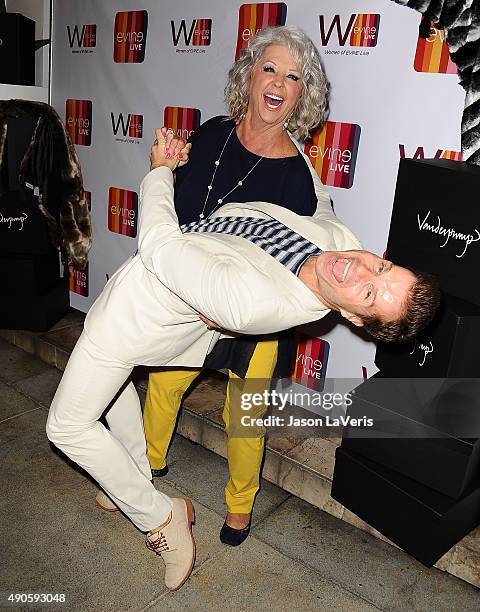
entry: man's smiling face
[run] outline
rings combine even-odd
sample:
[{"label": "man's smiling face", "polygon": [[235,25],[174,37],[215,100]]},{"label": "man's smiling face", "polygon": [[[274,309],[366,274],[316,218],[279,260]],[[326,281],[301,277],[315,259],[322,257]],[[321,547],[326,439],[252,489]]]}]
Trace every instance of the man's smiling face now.
[{"label": "man's smiling face", "polygon": [[331,308],[339,311],[346,318],[356,325],[362,325],[362,317],[377,316],[385,320],[392,321],[398,319],[402,314],[407,296],[416,279],[415,275],[411,271],[393,264],[367,251],[356,251],[334,252],[329,251],[321,254],[315,262],[315,269],[321,301]]}]

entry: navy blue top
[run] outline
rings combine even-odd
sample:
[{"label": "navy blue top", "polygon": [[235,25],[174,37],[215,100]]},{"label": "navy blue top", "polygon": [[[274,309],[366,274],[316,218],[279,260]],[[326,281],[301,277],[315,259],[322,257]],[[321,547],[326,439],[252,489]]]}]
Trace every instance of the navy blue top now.
[{"label": "navy blue top", "polygon": [[[247,173],[260,158],[243,147],[234,130],[223,153],[213,184],[213,188],[204,213],[205,217],[219,207],[218,199],[222,198],[224,203],[262,201],[280,205],[303,216],[312,216],[316,210],[317,202],[312,176],[306,162],[301,154],[285,158],[263,158],[240,187],[236,189],[228,196],[224,197]],[[189,163],[176,169],[175,190],[175,207],[180,225],[198,222],[215,166],[214,162],[218,159],[229,134],[234,126],[233,120],[215,116],[196,129],[189,140],[192,144]],[[239,376],[244,378],[258,337],[242,336],[233,341],[228,339],[220,340],[206,359],[204,365],[213,369],[229,368]],[[282,332],[279,336],[279,349],[275,376],[288,376],[292,368],[295,351],[295,340],[292,332]]]},{"label": "navy blue top", "polygon": [[[223,199],[223,204],[231,202],[241,202],[264,201],[282,206],[302,216],[313,216],[317,203],[312,176],[303,157],[299,155],[277,159],[264,157],[246,179],[241,187],[237,187],[231,194]],[[225,117],[214,117],[195,130],[190,139],[192,146],[189,163],[176,169],[175,198],[175,206],[180,225],[199,220],[199,216],[202,210],[215,166],[214,162],[218,159],[225,143],[234,125],[233,119],[225,121]],[[231,136],[221,158],[220,164],[217,170],[205,212],[205,217],[219,206],[218,201],[241,180],[260,158],[243,147],[234,131]]]}]

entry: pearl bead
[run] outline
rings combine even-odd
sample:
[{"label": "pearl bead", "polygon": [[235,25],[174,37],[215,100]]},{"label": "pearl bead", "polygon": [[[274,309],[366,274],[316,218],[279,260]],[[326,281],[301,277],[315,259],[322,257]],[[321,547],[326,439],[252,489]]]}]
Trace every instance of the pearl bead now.
[{"label": "pearl bead", "polygon": [[238,180],[238,186],[242,186],[243,184],[244,183],[240,180],[239,182]]},{"label": "pearl bead", "polygon": [[224,199],[219,198],[221,199],[218,199],[218,204],[222,204],[223,200]]},{"label": "pearl bead", "polygon": [[208,185],[208,190],[211,190],[212,189],[212,185]]},{"label": "pearl bead", "polygon": [[201,220],[204,218],[204,214],[202,212],[199,217]]},{"label": "pearl bead", "polygon": [[219,160],[216,160],[215,163],[216,166],[219,166],[220,162]]}]

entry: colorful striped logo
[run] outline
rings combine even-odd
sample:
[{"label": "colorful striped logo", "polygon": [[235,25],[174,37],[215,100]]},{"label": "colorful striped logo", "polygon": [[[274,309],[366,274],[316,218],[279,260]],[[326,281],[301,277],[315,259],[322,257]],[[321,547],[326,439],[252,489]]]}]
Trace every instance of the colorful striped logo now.
[{"label": "colorful striped logo", "polygon": [[143,116],[136,114],[130,114],[130,120],[128,134],[130,137],[137,138],[142,138],[143,134]]},{"label": "colorful striped logo", "polygon": [[96,24],[84,24],[81,29],[76,25],[71,28],[71,26],[67,25],[67,34],[70,48],[76,47],[91,48],[96,46]]},{"label": "colorful striped logo", "polygon": [[462,161],[462,153],[456,151],[444,150],[439,158],[443,159],[447,159],[457,161]]},{"label": "colorful striped logo", "polygon": [[187,28],[186,21],[182,19],[177,29],[174,20],[171,20],[171,30],[173,43],[175,47],[179,44],[180,37],[183,35],[184,46],[194,45],[195,46],[208,46],[211,42],[211,30],[212,20],[208,18],[202,18],[200,19],[193,19],[190,28]]},{"label": "colorful striped logo", "polygon": [[297,352],[295,370],[292,379],[296,382],[306,387],[319,391],[323,390],[327,367],[329,352],[329,343],[323,339],[311,337],[303,334],[298,334]]},{"label": "colorful striped logo", "polygon": [[92,127],[92,102],[89,100],[66,99],[66,129],[73,143],[88,146],[91,144]]},{"label": "colorful striped logo", "polygon": [[[428,156],[429,160],[433,157],[435,159],[447,159],[457,161],[462,161],[462,153],[458,151],[438,149],[437,150],[434,156]],[[425,159],[425,152],[423,146],[418,146],[413,154],[414,155],[408,155],[405,148],[405,144],[399,144],[399,151],[401,159],[405,158],[418,159]]]},{"label": "colorful striped logo", "polygon": [[350,46],[372,47],[376,46],[377,42],[380,19],[380,14],[358,14],[353,27],[350,37]]},{"label": "colorful striped logo", "polygon": [[201,113],[199,109],[194,108],[166,106],[164,112],[164,120],[163,125],[174,130],[175,134],[185,140],[188,140],[194,130],[200,125]]},{"label": "colorful striped logo", "polygon": [[356,163],[361,130],[360,126],[355,124],[327,121],[322,128],[313,133],[311,138],[305,145],[305,151],[312,163],[323,183],[327,185],[349,189],[353,184]]},{"label": "colorful striped logo", "polygon": [[342,27],[341,15],[335,14],[328,27],[324,15],[319,15],[320,27],[320,36],[322,46],[327,46],[335,29],[336,31],[339,46],[345,46],[348,39],[350,46],[373,47],[377,44],[380,20],[380,14],[357,14],[353,13],[350,17],[348,22],[345,27]]},{"label": "colorful striped logo", "polygon": [[148,19],[148,14],[146,10],[137,11],[119,12],[115,16],[114,39],[114,49],[113,58],[116,63],[140,63],[144,61],[145,54]]},{"label": "colorful striped logo", "polygon": [[239,13],[239,19],[237,41],[235,60],[239,58],[241,49],[247,45],[250,38],[258,31],[267,27],[285,25],[287,13],[287,5],[282,2],[276,2],[274,3],[244,4],[240,6]]},{"label": "colorful striped logo", "polygon": [[84,26],[83,42],[83,46],[87,48],[96,47],[96,24],[89,24]]},{"label": "colorful striped logo", "polygon": [[211,39],[211,29],[212,19],[195,19],[195,25],[192,42],[193,46],[206,46],[210,45]]},{"label": "colorful striped logo", "polygon": [[132,238],[136,237],[137,231],[138,205],[138,196],[136,192],[114,187],[109,187],[108,215],[108,229],[113,232],[127,236]]},{"label": "colorful striped logo", "polygon": [[70,264],[69,267],[69,289],[73,292],[84,297],[88,297],[89,293],[89,279],[88,262],[84,270],[79,270]]},{"label": "colorful striped logo", "polygon": [[84,201],[87,206],[88,211],[91,212],[91,192],[86,190],[84,190]]},{"label": "colorful striped logo", "polygon": [[[414,69],[418,72],[453,74],[457,74],[457,67],[451,60],[448,46],[446,42],[444,30],[437,29],[432,21],[430,21],[430,35],[428,39],[418,38],[414,62]],[[426,19],[422,16],[422,20]]]}]

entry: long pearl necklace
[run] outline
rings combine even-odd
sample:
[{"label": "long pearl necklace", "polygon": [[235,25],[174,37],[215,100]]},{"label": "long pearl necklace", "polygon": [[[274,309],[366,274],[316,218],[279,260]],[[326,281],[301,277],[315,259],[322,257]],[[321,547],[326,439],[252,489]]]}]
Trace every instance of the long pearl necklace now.
[{"label": "long pearl necklace", "polygon": [[[207,188],[207,194],[199,217],[201,221],[205,216],[205,211],[210,194],[213,187],[213,183],[222,158],[222,156],[229,141],[236,127],[234,126],[230,132],[225,142],[218,158],[214,163],[215,167],[209,184]],[[238,181],[234,187],[217,200],[218,206],[222,205],[225,198],[231,194],[236,189],[242,186],[244,182],[262,160],[265,157],[261,156],[242,179]],[[210,214],[216,210],[217,206],[215,206],[210,213]]]}]

